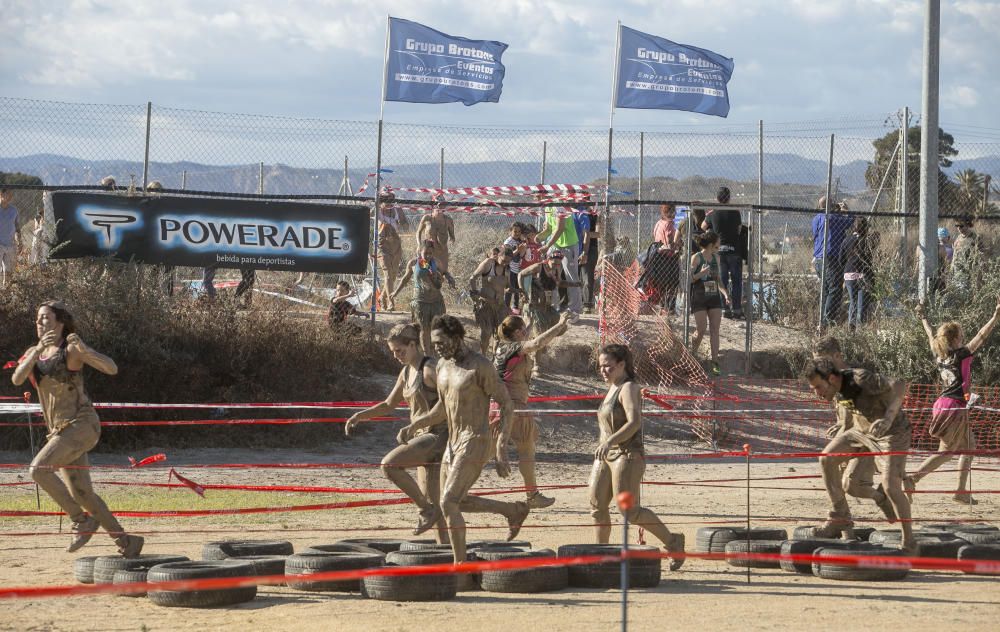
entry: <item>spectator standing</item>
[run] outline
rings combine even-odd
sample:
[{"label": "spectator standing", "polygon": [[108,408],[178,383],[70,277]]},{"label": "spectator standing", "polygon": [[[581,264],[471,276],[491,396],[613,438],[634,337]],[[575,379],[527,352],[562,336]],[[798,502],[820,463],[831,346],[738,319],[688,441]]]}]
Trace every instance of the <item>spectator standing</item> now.
[{"label": "spectator standing", "polygon": [[[594,206],[582,206],[575,209],[574,218],[580,244],[579,274],[582,284],[582,297],[583,307],[589,311],[593,309],[596,286],[596,268],[599,256],[598,230],[599,224],[599,218]],[[591,199],[589,194],[584,194],[582,201],[590,203]]]},{"label": "spectator standing", "polygon": [[827,226],[826,197],[819,198],[817,205],[818,212],[812,220],[812,231],[814,243],[813,264],[817,276],[824,285],[823,291],[825,295],[822,308],[821,325],[828,326],[836,322],[842,303],[843,269],[839,264],[839,254],[841,246],[853,224],[851,217],[843,213],[848,208],[843,204],[831,204],[831,211],[829,215],[829,226]]},{"label": "spectator standing", "polygon": [[682,251],[682,247],[685,239],[690,239],[690,253],[698,252],[700,248],[697,242],[698,238],[704,231],[703,225],[705,222],[706,214],[704,209],[689,209],[687,216],[680,222],[677,228],[678,232],[677,242],[678,244],[678,251]]},{"label": "spectator standing", "polygon": [[873,240],[869,234],[868,221],[863,217],[857,217],[851,234],[845,238],[838,255],[838,264],[843,270],[844,284],[847,290],[849,299],[848,316],[848,326],[852,332],[859,326],[867,322],[870,311],[872,281],[874,276],[873,271]]},{"label": "spectator standing", "polygon": [[[743,290],[742,267],[745,249],[741,244],[744,235],[741,211],[735,209],[724,208],[713,211],[707,218],[708,227],[720,237],[719,259],[722,284],[728,289],[731,299],[730,306],[725,309],[723,313],[726,318],[743,319],[743,306],[742,302]],[[728,204],[732,195],[728,187],[723,186],[718,189],[716,198],[720,204]]]},{"label": "spectator standing", "polygon": [[665,204],[660,206],[660,218],[654,226],[653,231],[653,242],[659,244],[656,260],[657,264],[657,275],[661,280],[663,291],[663,306],[671,315],[676,314],[676,298],[680,283],[680,256],[679,247],[680,241],[679,232],[675,223],[676,217],[676,208],[671,204]]},{"label": "spectator standing", "polygon": [[956,220],[956,227],[960,234],[955,240],[951,278],[953,287],[958,290],[967,291],[973,289],[976,280],[974,273],[979,258],[981,254],[978,236],[974,229],[974,221],[971,215],[964,215]]},{"label": "spectator standing", "polygon": [[0,286],[6,286],[7,276],[13,273],[21,245],[20,238],[19,211],[12,203],[13,195],[11,190],[5,187],[0,189]]},{"label": "spectator standing", "polygon": [[[568,283],[574,284],[567,287],[567,291],[569,302],[569,310],[576,316],[570,320],[574,322],[582,310],[582,303],[579,279],[579,272],[580,244],[573,220],[567,212],[555,207],[547,207],[545,213],[546,227],[538,234],[537,239],[544,239],[542,249],[551,255],[551,251],[559,250],[563,256],[562,263],[564,275]],[[557,291],[552,298],[554,307],[558,307],[559,296]]]},{"label": "spectator standing", "polygon": [[504,297],[507,307],[513,309],[512,313],[520,314],[520,294],[517,281],[523,257],[527,249],[527,245],[524,236],[524,231],[526,227],[522,222],[516,221],[511,225],[509,237],[503,242],[503,247],[510,250],[512,254],[508,267],[509,271],[508,286]]}]

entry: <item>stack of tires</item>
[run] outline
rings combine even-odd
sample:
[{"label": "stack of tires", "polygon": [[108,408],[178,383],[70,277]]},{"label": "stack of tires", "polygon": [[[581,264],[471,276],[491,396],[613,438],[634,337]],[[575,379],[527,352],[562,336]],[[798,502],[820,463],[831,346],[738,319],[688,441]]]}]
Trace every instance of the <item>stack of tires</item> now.
[{"label": "stack of tires", "polygon": [[[567,572],[568,585],[572,587],[585,588],[621,588],[621,561],[610,561],[585,564],[575,564],[564,567]],[[629,545],[628,552],[649,553],[651,557],[633,557],[628,560],[628,588],[652,588],[659,585],[661,577],[661,550],[655,546],[639,545]],[[621,557],[622,547],[615,545],[587,544],[571,544],[558,547],[558,555],[561,559],[588,556],[606,556]]]}]

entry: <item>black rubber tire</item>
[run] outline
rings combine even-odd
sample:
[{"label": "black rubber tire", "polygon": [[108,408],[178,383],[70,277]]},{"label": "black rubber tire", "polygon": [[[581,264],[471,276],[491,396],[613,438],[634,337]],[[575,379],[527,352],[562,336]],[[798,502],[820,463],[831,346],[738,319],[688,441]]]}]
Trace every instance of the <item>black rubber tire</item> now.
[{"label": "black rubber tire", "polygon": [[987,532],[1000,533],[1000,528],[995,526],[983,523],[966,524],[964,523],[929,523],[920,527],[920,530],[959,532]]},{"label": "black rubber tire", "polygon": [[[604,563],[567,566],[568,572],[569,586],[584,588],[621,588],[621,562],[614,561]],[[661,558],[633,558],[629,560],[629,588],[651,588],[659,585],[661,574]],[[561,545],[558,550],[558,557],[570,557],[596,555],[621,555],[621,547],[614,545],[586,544]],[[631,545],[629,551],[662,552],[657,547],[644,545]]]},{"label": "black rubber tire", "polygon": [[[957,556],[957,560],[970,561],[980,560],[985,561],[1000,561],[1000,544],[994,545],[967,545],[959,549]],[[979,572],[975,569],[971,570],[963,570],[963,573],[977,575],[988,575],[994,577],[998,577],[996,569],[992,569],[992,572]]]},{"label": "black rubber tire", "polygon": [[[793,540],[826,540],[829,538],[816,538],[813,531],[818,527],[810,525],[800,526],[794,528],[791,538]],[[871,527],[854,527],[855,540],[842,540],[846,542],[857,541],[867,542],[876,529]]]},{"label": "black rubber tire", "polygon": [[954,532],[956,537],[969,543],[969,544],[980,545],[1000,544],[1000,531],[991,531],[984,530],[980,531],[958,531]]},{"label": "black rubber tire", "polygon": [[[453,574],[436,574],[432,575],[401,576],[375,575],[363,577],[361,584],[361,594],[368,598],[385,601],[410,602],[443,601],[454,599],[458,591],[458,576]],[[386,566],[401,566],[398,564],[387,562]]]},{"label": "black rubber tire", "polygon": [[[568,585],[568,568],[564,566],[553,566],[518,569],[483,571],[480,577],[480,587],[485,591],[507,593],[535,593],[548,592],[565,589]],[[538,558],[556,557],[556,553],[549,549],[525,551],[515,550],[486,549],[476,554],[482,560],[491,561],[509,559]]]},{"label": "black rubber tire", "polygon": [[[114,573],[113,584],[122,584],[146,582],[149,568],[142,568],[130,570],[119,570]],[[146,592],[136,592],[134,593],[121,593],[121,596],[130,597],[142,597],[146,596]]]},{"label": "black rubber tire", "polygon": [[88,584],[94,583],[94,562],[99,556],[86,556],[74,559],[74,576],[77,581],[81,583]]},{"label": "black rubber tire", "polygon": [[290,555],[294,553],[294,547],[290,542],[281,540],[229,540],[225,541],[215,541],[204,544],[202,550],[202,560],[221,560],[233,557],[268,555]]},{"label": "black rubber tire", "polygon": [[402,544],[396,552],[429,551],[437,551],[439,552],[452,550],[451,544],[440,544],[435,541],[431,542],[410,541]]},{"label": "black rubber tire", "polygon": [[[230,560],[211,560],[209,561],[193,561],[166,563],[155,566],[148,571],[147,580],[150,584],[175,580],[254,576],[253,566],[250,562]],[[226,589],[208,589],[184,591],[165,591],[149,590],[148,597],[154,604],[167,607],[185,607],[198,608],[233,605],[253,600],[257,593],[257,585]]]},{"label": "black rubber tire", "polygon": [[901,558],[899,562],[881,563],[877,566],[858,566],[818,562],[813,562],[813,574],[818,577],[826,579],[857,581],[897,581],[906,578],[911,567],[904,554],[901,550],[872,545],[868,545],[863,547],[856,545],[851,547],[841,548],[819,548],[814,554],[819,557],[841,556],[841,555]]},{"label": "black rubber tire", "polygon": [[363,569],[383,566],[386,557],[380,552],[369,553],[354,551],[345,552],[304,552],[289,556],[285,562],[285,572],[287,576],[297,576],[296,580],[288,579],[286,584],[293,589],[314,592],[356,592],[360,590],[360,580],[310,581],[306,579],[309,575],[327,571]]},{"label": "black rubber tire", "polygon": [[779,554],[784,540],[732,540],[725,546],[726,562],[732,566],[744,568],[780,568],[779,560],[743,559],[736,558],[735,554],[746,553],[756,553]]},{"label": "black rubber tire", "polygon": [[703,527],[698,529],[696,536],[696,551],[704,553],[724,553],[726,544],[731,541],[739,539],[746,540],[777,540],[784,541],[789,537],[785,529],[757,528],[751,528],[748,533],[746,528],[718,527]]},{"label": "black rubber tire", "polygon": [[957,538],[953,539],[943,539],[935,537],[931,538],[924,538],[917,535],[917,557],[952,559],[957,559],[958,552],[963,547],[969,544],[966,540]]},{"label": "black rubber tire", "polygon": [[325,544],[313,545],[304,549],[299,553],[344,553],[355,552],[359,553],[385,555],[385,553],[375,548],[359,544],[341,543],[334,543],[332,544]]},{"label": "black rubber tire", "polygon": [[113,582],[114,573],[119,570],[131,570],[139,568],[149,568],[158,564],[190,561],[186,556],[174,555],[143,554],[135,558],[125,558],[119,555],[111,556],[103,556],[94,560],[93,571],[93,579],[95,584],[109,584]]},{"label": "black rubber tire", "polygon": [[[437,564],[449,564],[454,562],[454,553],[449,545],[435,545],[419,549],[406,551],[402,550],[388,554],[386,562],[402,566]],[[456,573],[457,591],[462,592],[475,591],[480,589],[478,573]],[[467,561],[478,561],[477,551],[467,550]]]},{"label": "black rubber tire", "polygon": [[[901,529],[886,529],[877,531],[871,535],[868,541],[873,544],[888,545],[898,545],[902,540],[902,533]],[[942,541],[953,540],[957,538],[955,532],[939,530],[921,529],[914,531],[914,537],[918,539],[936,539]]]},{"label": "black rubber tire", "polygon": [[281,555],[256,555],[254,556],[240,556],[229,558],[234,560],[251,562],[254,568],[254,574],[258,576],[262,576],[285,575],[285,562],[289,556]]},{"label": "black rubber tire", "polygon": [[350,544],[366,546],[377,550],[386,553],[398,551],[403,544],[410,542],[409,540],[403,539],[377,538],[352,538],[339,540],[335,544]]},{"label": "black rubber tire", "polygon": [[[847,548],[855,542],[835,539],[812,538],[814,539],[796,539],[783,541],[780,551],[781,555],[813,555],[819,548],[840,549]],[[792,560],[779,560],[779,567],[788,572],[812,575],[812,562],[796,562]]]},{"label": "black rubber tire", "polygon": [[[470,541],[466,543],[466,550],[469,551],[477,549],[496,548],[508,548],[531,549],[531,542],[515,540],[510,542],[497,540],[484,540],[482,541]],[[440,544],[432,540],[411,540],[403,543],[398,550],[403,551],[409,551],[425,549],[440,550],[444,550],[452,548],[450,544]]]}]

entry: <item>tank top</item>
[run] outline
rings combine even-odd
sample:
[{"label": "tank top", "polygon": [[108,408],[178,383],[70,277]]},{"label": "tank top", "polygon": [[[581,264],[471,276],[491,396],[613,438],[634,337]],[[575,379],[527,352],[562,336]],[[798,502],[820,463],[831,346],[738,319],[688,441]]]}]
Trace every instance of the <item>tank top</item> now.
[{"label": "tank top", "polygon": [[[439,398],[436,388],[428,387],[423,377],[423,372],[426,365],[432,358],[425,356],[422,360],[415,376],[411,375],[410,366],[404,367],[403,372],[403,395],[409,406],[411,419],[427,412],[436,404]],[[444,421],[420,433],[429,432],[436,434],[447,431],[447,422]]]},{"label": "tank top", "polygon": [[61,347],[53,356],[35,361],[34,373],[38,395],[43,414],[50,436],[56,434],[70,424],[76,421],[83,415],[92,415],[96,420],[96,414],[91,401],[85,390],[81,371],[70,371],[66,363],[66,347]]},{"label": "tank top", "polygon": [[706,266],[710,268],[711,272],[707,278],[696,280],[691,282],[692,288],[703,288],[706,294],[718,294],[718,284],[716,280],[719,276],[717,257],[713,256],[709,262],[706,261],[702,252],[697,253],[699,263],[698,267],[695,271],[695,273],[701,272]]},{"label": "tank top", "polygon": [[492,260],[492,264],[488,270],[482,274],[482,287],[480,295],[485,298],[494,302],[498,302],[502,299],[507,280],[506,275],[503,270],[498,272],[496,260]]},{"label": "tank top", "polygon": [[436,262],[432,259],[429,268],[421,267],[419,257],[414,265],[414,300],[418,302],[427,303],[432,303],[443,302],[443,295],[441,291],[442,282],[442,278],[440,274],[437,270]]},{"label": "tank top", "polygon": [[[632,380],[627,380],[612,391],[612,396],[602,402],[597,414],[600,437],[602,441],[611,436],[625,425],[628,421],[624,407],[619,400],[622,388]],[[623,454],[634,453],[643,453],[643,447],[642,426],[640,421],[639,429],[630,437],[611,447],[606,460],[611,461],[616,459]]]}]

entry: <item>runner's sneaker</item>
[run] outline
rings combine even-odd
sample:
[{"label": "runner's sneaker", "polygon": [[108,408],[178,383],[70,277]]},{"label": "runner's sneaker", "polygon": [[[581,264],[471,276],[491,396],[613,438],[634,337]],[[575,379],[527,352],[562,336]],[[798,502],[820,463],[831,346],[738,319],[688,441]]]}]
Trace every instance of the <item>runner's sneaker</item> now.
[{"label": "runner's sneaker", "polygon": [[116,544],[118,544],[118,552],[124,557],[129,559],[138,557],[144,545],[144,538],[140,536],[125,534],[115,539]]},{"label": "runner's sneaker", "polygon": [[711,371],[712,375],[716,376],[720,376],[721,374],[721,370],[719,364],[716,362],[712,362],[711,365]]},{"label": "runner's sneaker", "polygon": [[962,504],[971,506],[980,504],[968,493],[962,493],[958,494],[955,494],[952,499],[956,502]]},{"label": "runner's sneaker", "polygon": [[92,516],[87,515],[84,519],[78,522],[74,521],[71,527],[72,538],[71,543],[67,546],[66,551],[71,553],[78,550],[88,543],[91,538],[100,526],[98,521]]},{"label": "runner's sneaker", "polygon": [[544,495],[537,490],[528,495],[526,502],[530,509],[540,509],[549,507],[555,503],[555,499]]},{"label": "runner's sneaker", "polygon": [[508,529],[507,541],[515,540],[523,524],[530,512],[529,506],[524,502],[519,501],[515,503],[516,507],[515,514],[508,519],[509,531]]},{"label": "runner's sneaker", "polygon": [[[669,564],[669,570],[674,571],[679,570],[685,561],[685,534],[671,534],[669,541],[666,548],[668,554]],[[674,554],[673,556],[669,554]]]}]

